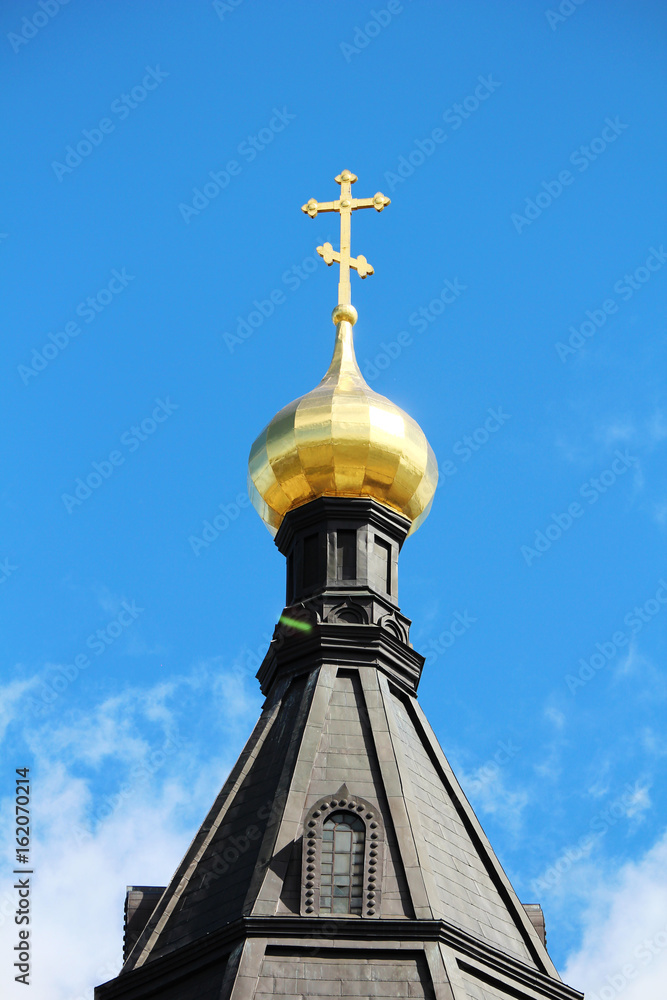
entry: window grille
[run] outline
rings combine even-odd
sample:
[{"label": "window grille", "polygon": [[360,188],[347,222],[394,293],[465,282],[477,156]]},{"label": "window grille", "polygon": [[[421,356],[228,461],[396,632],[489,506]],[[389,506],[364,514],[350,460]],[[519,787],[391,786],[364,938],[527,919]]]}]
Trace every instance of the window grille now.
[{"label": "window grille", "polygon": [[352,913],[361,914],[362,904],[365,838],[365,825],[359,817],[347,812],[340,811],[331,814],[323,825],[321,854],[320,913]]},{"label": "window grille", "polygon": [[309,812],[304,823],[301,911],[303,915],[345,915],[363,917],[379,916],[382,884],[384,833],[377,807],[357,796],[350,796],[344,785],[334,797],[321,799]]}]

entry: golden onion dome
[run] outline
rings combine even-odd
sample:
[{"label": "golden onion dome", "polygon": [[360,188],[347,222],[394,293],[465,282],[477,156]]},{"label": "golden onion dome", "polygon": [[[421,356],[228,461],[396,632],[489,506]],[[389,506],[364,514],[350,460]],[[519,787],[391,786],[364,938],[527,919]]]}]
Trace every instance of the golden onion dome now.
[{"label": "golden onion dome", "polygon": [[363,379],[355,357],[353,342],[353,326],[358,316],[352,305],[338,305],[331,316],[337,328],[334,351],[329,369],[317,387],[284,407],[259,435],[252,447],[249,460],[248,491],[255,507],[272,534],[276,533],[287,512],[321,496],[355,497],[368,495],[411,520],[410,533],[415,531],[429,513],[438,478],[437,461],[422,429],[411,417],[388,399],[372,390]]}]

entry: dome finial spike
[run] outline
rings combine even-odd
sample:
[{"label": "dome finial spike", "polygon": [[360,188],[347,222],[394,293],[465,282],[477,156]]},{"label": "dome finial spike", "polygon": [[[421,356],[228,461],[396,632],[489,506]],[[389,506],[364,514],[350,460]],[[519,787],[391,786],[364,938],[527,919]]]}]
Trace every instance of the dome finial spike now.
[{"label": "dome finial spike", "polygon": [[338,306],[351,306],[350,268],[355,269],[362,279],[374,273],[374,269],[363,255],[351,258],[351,211],[363,208],[374,208],[380,213],[391,201],[379,191],[371,198],[358,199],[351,196],[351,185],[357,181],[357,176],[348,170],[344,170],[334,179],[341,187],[340,198],[335,201],[321,203],[312,198],[302,207],[302,211],[314,218],[321,212],[338,212],[340,216],[340,251],[335,251],[329,242],[317,247],[317,251],[329,267],[335,262],[340,264],[340,272],[338,290]]}]

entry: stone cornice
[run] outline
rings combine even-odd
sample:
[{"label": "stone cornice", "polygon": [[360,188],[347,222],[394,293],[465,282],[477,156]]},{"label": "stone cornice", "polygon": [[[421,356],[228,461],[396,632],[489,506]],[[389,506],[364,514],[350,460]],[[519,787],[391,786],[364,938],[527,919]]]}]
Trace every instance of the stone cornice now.
[{"label": "stone cornice", "polygon": [[304,671],[309,671],[327,662],[342,667],[372,667],[381,670],[401,689],[412,695],[416,693],[425,658],[392,635],[380,625],[338,624],[314,624],[309,632],[300,632],[295,636],[285,637],[282,642],[273,641],[257,674],[262,691],[266,695],[278,676],[293,676]]},{"label": "stone cornice", "polygon": [[266,917],[244,917],[229,924],[220,930],[120,976],[95,990],[95,1000],[144,1000],[177,981],[226,958],[235,946],[247,939],[258,938],[269,941],[273,947],[305,948],[312,955],[316,949],[358,947],[360,942],[368,942],[371,947],[384,946],[404,949],[413,942],[416,950],[425,942],[440,942],[455,952],[460,967],[474,975],[480,970],[485,981],[493,980],[494,973],[502,977],[497,983],[502,990],[505,981],[512,981],[517,991],[526,986],[547,1000],[583,1000],[583,994],[442,920],[310,917],[283,915]]},{"label": "stone cornice", "polygon": [[362,520],[369,524],[388,531],[395,539],[401,547],[410,528],[410,521],[402,515],[370,497],[320,497],[289,512],[285,517],[275,537],[275,544],[282,553],[286,552],[293,540],[295,532],[334,519],[341,522],[358,522]]}]

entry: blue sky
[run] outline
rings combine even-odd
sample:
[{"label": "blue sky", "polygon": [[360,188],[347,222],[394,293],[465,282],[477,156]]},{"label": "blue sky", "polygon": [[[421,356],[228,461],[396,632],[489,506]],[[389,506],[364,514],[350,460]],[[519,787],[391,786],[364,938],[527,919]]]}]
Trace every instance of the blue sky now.
[{"label": "blue sky", "polygon": [[[0,246],[3,285],[2,394],[3,423],[1,584],[4,871],[0,892],[2,979],[10,982],[13,768],[30,766],[34,782],[35,1000],[83,998],[119,968],[124,885],[166,882],[254,724],[262,701],[254,676],[282,607],[284,562],[244,495],[250,443],[279,408],[320,381],[331,355],[337,276],[316,257],[315,246],[338,235],[329,215],[309,220],[299,210],[308,197],[335,198],[335,174],[352,168],[361,198],[382,190],[393,202],[383,214],[360,212],[353,217],[353,252],[365,254],[376,270],[363,284],[353,276],[357,355],[370,384],[411,413],[422,425],[438,457],[442,477],[430,518],[402,550],[401,609],[414,620],[412,641],[428,658],[419,698],[521,899],[544,904],[551,955],[572,986],[658,1000],[667,962],[665,887],[665,533],[667,522],[665,363],[665,10],[654,1],[404,3],[120,2],[21,0],[0,11],[5,149]],[[197,541],[222,504],[230,524],[205,546]],[[457,612],[475,621],[449,646],[448,626]]]}]

